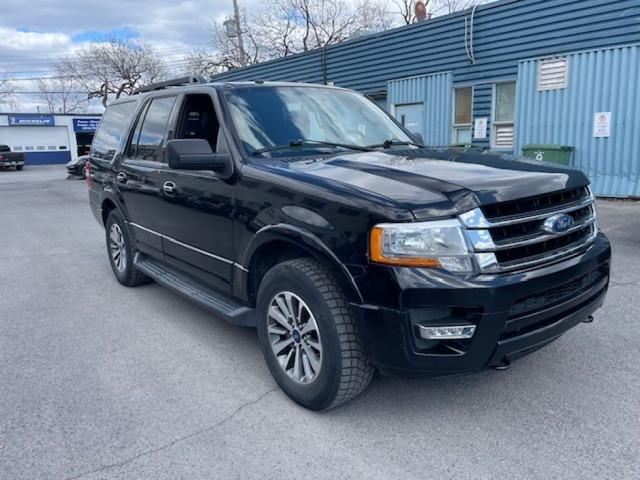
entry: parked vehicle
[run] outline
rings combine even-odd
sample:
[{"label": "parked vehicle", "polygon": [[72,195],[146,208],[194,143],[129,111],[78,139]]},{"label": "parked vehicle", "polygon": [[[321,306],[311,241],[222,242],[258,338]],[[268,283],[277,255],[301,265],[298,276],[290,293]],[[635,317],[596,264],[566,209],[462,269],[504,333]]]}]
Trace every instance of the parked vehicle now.
[{"label": "parked vehicle", "polygon": [[83,155],[85,156],[80,156],[72,160],[66,164],[66,167],[69,175],[81,177],[86,179],[86,171],[87,173],[86,164],[89,157],[88,155]]},{"label": "parked vehicle", "polygon": [[184,295],[232,323],[256,327],[266,363],[281,389],[297,403],[314,410],[333,408],[364,391],[375,368],[384,373],[448,376],[477,372],[490,367],[507,368],[511,361],[541,348],[581,322],[589,322],[604,300],[608,286],[611,250],[607,239],[597,228],[594,197],[582,172],[560,166],[468,149],[427,148],[376,105],[358,93],[334,87],[288,83],[202,84],[185,79],[151,86],[108,106],[95,136],[88,164],[89,199],[95,217],[106,229],[106,243],[112,270],[120,283],[132,287],[152,279]]},{"label": "parked vehicle", "polygon": [[24,154],[20,152],[11,152],[10,146],[4,145],[0,145],[0,168],[7,169],[13,167],[18,171],[23,169],[25,163]]}]

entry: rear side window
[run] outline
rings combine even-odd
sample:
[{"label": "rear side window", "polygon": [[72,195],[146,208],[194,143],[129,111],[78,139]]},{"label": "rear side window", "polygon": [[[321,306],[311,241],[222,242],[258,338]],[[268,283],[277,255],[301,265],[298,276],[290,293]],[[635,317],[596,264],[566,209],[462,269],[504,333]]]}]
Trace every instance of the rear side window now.
[{"label": "rear side window", "polygon": [[155,99],[151,102],[146,111],[140,119],[134,133],[131,144],[128,150],[129,154],[129,158],[162,162],[164,159],[164,155],[167,126],[176,97],[165,97]]},{"label": "rear side window", "polygon": [[111,161],[118,149],[122,138],[125,134],[132,114],[135,108],[135,102],[127,102],[108,107],[102,118],[98,129],[93,140],[91,150],[91,155],[95,157],[105,159]]}]

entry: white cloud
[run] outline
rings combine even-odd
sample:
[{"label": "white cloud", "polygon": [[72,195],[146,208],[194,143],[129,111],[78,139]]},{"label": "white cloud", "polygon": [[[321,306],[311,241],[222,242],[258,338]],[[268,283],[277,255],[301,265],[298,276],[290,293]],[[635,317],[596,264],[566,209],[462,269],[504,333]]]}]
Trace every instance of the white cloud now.
[{"label": "white cloud", "polygon": [[[182,57],[194,49],[206,46],[209,41],[212,22],[231,15],[233,10],[232,0],[112,0],[108,2],[92,0],[32,0],[13,2],[3,6],[0,18],[0,75],[7,74],[19,79],[45,77],[52,73],[51,60],[71,53],[84,45],[87,40],[102,35],[108,36],[115,32],[127,32],[152,45],[166,60],[170,68],[179,71],[182,65]],[[19,95],[18,99],[28,110],[34,110],[38,102],[34,95]],[[33,90],[33,82],[18,81],[18,90],[25,91]],[[239,0],[241,8],[250,8],[258,4],[256,0]]]},{"label": "white cloud", "polygon": [[[164,56],[173,57],[183,55],[196,48],[205,46],[209,41],[212,22],[232,15],[233,5],[232,0],[114,0],[108,2],[92,0],[30,0],[26,9],[27,2],[12,2],[11,6],[3,6],[0,22],[0,71],[21,71],[8,60],[20,59],[22,64],[29,60],[28,65],[45,64],[48,57],[61,55],[69,53],[74,44],[74,39],[86,39],[88,31],[109,36],[110,32],[126,30],[135,34],[153,46]],[[250,10],[259,5],[257,0],[239,0],[240,7]]]},{"label": "white cloud", "polygon": [[16,54],[47,51],[53,52],[62,49],[68,49],[71,43],[71,37],[65,34],[53,32],[25,32],[5,27],[0,26],[0,49],[3,53],[12,52]]}]

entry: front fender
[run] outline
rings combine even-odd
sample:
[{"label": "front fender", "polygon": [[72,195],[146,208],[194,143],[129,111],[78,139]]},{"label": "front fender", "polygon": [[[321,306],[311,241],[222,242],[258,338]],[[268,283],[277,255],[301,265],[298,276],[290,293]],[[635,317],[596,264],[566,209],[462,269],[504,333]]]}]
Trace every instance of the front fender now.
[{"label": "front fender", "polygon": [[259,254],[260,250],[271,243],[286,242],[301,248],[314,257],[322,261],[333,270],[349,301],[363,303],[363,297],[352,275],[346,266],[324,242],[311,232],[301,227],[283,223],[263,226],[254,236],[241,256],[241,269],[248,274],[250,266],[255,255]]}]

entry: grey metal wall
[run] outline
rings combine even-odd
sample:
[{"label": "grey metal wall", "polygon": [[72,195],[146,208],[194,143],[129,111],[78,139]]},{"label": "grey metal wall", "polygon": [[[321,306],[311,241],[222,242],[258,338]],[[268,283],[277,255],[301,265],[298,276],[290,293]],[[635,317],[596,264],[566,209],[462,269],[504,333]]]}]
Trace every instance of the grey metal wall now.
[{"label": "grey metal wall", "polygon": [[438,74],[408,78],[388,82],[388,104],[392,113],[397,105],[417,103],[423,103],[423,116],[422,123],[423,127],[421,133],[426,144],[433,145],[445,145],[450,143],[451,129],[452,83],[452,72],[444,72]]},{"label": "grey metal wall", "polygon": [[[519,66],[517,93],[515,150],[519,153],[522,146],[531,143],[552,143],[577,147],[572,159],[573,166],[581,169],[590,177],[596,194],[610,196],[640,196],[640,45],[569,54],[569,80],[567,89],[537,92],[537,59],[522,61]],[[595,138],[593,130],[594,116],[598,112],[611,112],[611,136],[607,138]]]}]

